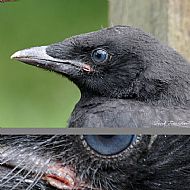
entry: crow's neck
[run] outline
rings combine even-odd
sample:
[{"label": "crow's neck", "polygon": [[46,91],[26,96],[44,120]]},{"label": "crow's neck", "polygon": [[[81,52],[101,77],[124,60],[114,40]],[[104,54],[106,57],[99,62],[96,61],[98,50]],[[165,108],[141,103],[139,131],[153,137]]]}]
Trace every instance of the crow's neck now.
[{"label": "crow's neck", "polygon": [[106,96],[102,96],[101,94],[96,93],[92,91],[81,91],[81,98],[79,102],[79,105],[87,104],[91,104],[94,102],[104,103],[106,101],[110,101],[121,100],[143,102],[151,106],[151,105],[166,106],[166,107],[171,106],[171,107],[176,106],[190,108],[190,89],[189,91],[181,88],[180,90],[178,89],[170,88],[173,90],[170,90],[164,93],[164,92],[159,93],[161,94],[154,94],[156,95],[146,92],[144,92],[144,95],[139,95],[139,96],[135,94],[130,94],[129,96],[126,94],[122,94],[124,95],[119,97],[115,96],[110,96],[111,92],[110,94]]}]

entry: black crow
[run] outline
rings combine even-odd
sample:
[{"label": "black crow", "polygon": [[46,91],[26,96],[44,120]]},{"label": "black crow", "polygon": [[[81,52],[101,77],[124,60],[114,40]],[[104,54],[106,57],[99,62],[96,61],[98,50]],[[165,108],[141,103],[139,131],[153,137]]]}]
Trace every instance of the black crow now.
[{"label": "black crow", "polygon": [[190,64],[179,54],[174,50],[166,45],[161,43],[152,36],[139,29],[128,26],[115,26],[97,31],[72,37],[67,39],[62,42],[47,46],[37,47],[16,52],[12,57],[13,58],[31,65],[55,72],[65,76],[75,83],[79,88],[81,92],[81,99],[77,104],[73,112],[70,120],[69,127],[166,127],[190,127]]},{"label": "black crow", "polygon": [[79,190],[189,190],[190,186],[190,136],[176,135],[178,136],[171,135],[167,136],[161,135],[156,136],[142,135],[84,135],[80,136],[68,135],[67,136],[61,135],[56,136],[46,135],[36,135],[10,136],[0,136],[0,190]]}]

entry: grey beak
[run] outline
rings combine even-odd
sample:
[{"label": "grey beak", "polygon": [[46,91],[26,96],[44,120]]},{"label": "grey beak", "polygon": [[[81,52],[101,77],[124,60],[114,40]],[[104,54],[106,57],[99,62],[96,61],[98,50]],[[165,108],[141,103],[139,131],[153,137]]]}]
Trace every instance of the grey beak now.
[{"label": "grey beak", "polygon": [[11,56],[11,59],[14,59],[25,63],[30,65],[39,67],[45,69],[53,71],[60,73],[67,74],[68,69],[72,69],[77,67],[80,68],[82,64],[81,63],[81,62],[73,60],[63,60],[55,58],[52,57],[47,54],[46,49],[49,46],[42,46],[40,47],[35,47],[28,49],[22,50],[15,53]]},{"label": "grey beak", "polygon": [[15,52],[11,57],[11,59],[15,59],[20,61],[24,61],[22,62],[26,61],[30,59],[52,59],[51,57],[47,55],[46,50],[47,46],[43,46],[39,47],[35,47],[28,49],[23,50]]}]

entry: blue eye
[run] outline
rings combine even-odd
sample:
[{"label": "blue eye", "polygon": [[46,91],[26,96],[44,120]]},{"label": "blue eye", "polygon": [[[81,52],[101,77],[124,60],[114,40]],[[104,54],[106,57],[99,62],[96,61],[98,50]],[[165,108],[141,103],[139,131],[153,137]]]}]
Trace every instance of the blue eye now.
[{"label": "blue eye", "polygon": [[92,53],[92,55],[91,56],[93,61],[98,63],[102,63],[106,61],[108,58],[108,54],[106,50],[102,49],[95,49]]},{"label": "blue eye", "polygon": [[85,135],[84,137],[87,143],[91,148],[92,149],[98,153],[102,155],[114,155],[119,153],[123,151],[129,147],[136,139],[136,135]]}]

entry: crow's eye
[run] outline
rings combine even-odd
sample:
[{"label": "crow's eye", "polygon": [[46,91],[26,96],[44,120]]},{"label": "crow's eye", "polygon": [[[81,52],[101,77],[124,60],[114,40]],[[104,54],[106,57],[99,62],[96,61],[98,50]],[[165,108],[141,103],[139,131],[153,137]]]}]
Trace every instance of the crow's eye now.
[{"label": "crow's eye", "polygon": [[91,56],[93,61],[97,63],[101,63],[105,62],[108,58],[108,54],[106,50],[98,48],[98,49],[93,50]]},{"label": "crow's eye", "polygon": [[84,138],[86,142],[93,150],[102,155],[114,155],[119,153],[128,148],[136,139],[136,135],[85,135]]}]

